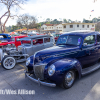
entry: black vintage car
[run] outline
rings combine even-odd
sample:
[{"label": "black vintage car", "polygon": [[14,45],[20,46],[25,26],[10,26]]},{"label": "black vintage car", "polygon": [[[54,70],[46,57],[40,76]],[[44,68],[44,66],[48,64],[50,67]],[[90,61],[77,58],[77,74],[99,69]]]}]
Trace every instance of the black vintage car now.
[{"label": "black vintage car", "polygon": [[65,88],[70,88],[73,84],[75,80],[76,76],[80,78],[81,78],[81,76],[85,75],[98,69],[99,67],[100,69],[100,62],[96,63],[100,58],[100,35],[98,32],[86,31],[78,31],[74,32],[68,32],[70,33],[63,34],[59,37],[57,41],[56,46],[36,52],[33,56],[29,57],[26,62],[26,70],[25,75],[32,80],[37,83],[40,84],[49,86],[54,87],[57,85],[61,85]]}]

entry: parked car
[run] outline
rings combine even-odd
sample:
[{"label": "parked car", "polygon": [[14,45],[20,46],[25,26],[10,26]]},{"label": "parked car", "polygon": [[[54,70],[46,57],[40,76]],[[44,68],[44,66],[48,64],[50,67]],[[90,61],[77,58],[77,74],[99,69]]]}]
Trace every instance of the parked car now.
[{"label": "parked car", "polygon": [[[71,32],[64,34],[63,34],[59,37],[57,41],[56,46],[42,50],[27,58],[26,65],[26,69],[25,74],[28,78],[37,83],[40,85],[40,84],[48,86],[54,87],[57,85],[62,85],[65,89],[69,88],[73,85],[76,78],[76,76],[80,78],[81,78],[81,76],[85,75],[98,69],[99,67],[100,69],[100,63],[95,63],[97,62],[100,58],[100,35],[98,32],[86,31],[77,31],[75,32]],[[94,65],[91,66],[91,64],[93,64],[95,64]]]},{"label": "parked car", "polygon": [[3,33],[1,33],[0,36],[0,48],[7,48],[5,47],[9,44],[14,44],[9,42],[11,42],[11,35]]},{"label": "parked car", "polygon": [[12,33],[8,33],[13,37],[14,36],[19,36],[21,34],[14,32],[10,32]]},{"label": "parked car", "polygon": [[11,35],[5,33],[1,33],[0,36],[0,40],[4,40],[11,39]]},{"label": "parked car", "polygon": [[23,35],[24,36],[17,36],[11,37],[11,35],[7,34],[0,34],[0,46],[4,46],[10,44],[15,44],[16,48],[17,47],[22,44],[20,43],[22,42],[18,41],[18,39],[26,37],[28,37]]},{"label": "parked car", "polygon": [[37,36],[25,37],[20,39],[21,43],[20,47],[19,45],[17,50],[9,49],[5,48],[7,49],[5,50],[0,49],[0,56],[1,64],[5,69],[9,69],[14,68],[15,64],[21,62],[26,61],[26,59],[27,57],[32,55],[37,51],[50,47],[54,45],[53,37],[48,35],[35,35]]},{"label": "parked car", "polygon": [[55,33],[54,36],[55,42],[57,42],[57,40],[62,33]]},{"label": "parked car", "polygon": [[22,35],[24,36],[16,36],[12,37],[9,39],[5,40],[1,40],[0,44],[0,48],[4,49],[3,50],[3,51],[7,51],[12,49],[15,50],[16,50],[16,49],[20,44],[21,46],[21,41],[18,40],[21,38],[28,37],[26,36]]}]

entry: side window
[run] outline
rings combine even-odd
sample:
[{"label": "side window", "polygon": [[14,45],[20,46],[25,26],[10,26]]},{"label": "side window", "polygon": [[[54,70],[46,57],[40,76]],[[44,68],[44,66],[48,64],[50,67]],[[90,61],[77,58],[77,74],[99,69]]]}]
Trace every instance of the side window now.
[{"label": "side window", "polygon": [[34,39],[33,41],[33,45],[38,45],[43,43],[43,39]]},{"label": "side window", "polygon": [[44,38],[44,43],[50,42],[50,38]]},{"label": "side window", "polygon": [[2,37],[6,39],[8,37],[6,35],[2,35],[4,36]]},{"label": "side window", "polygon": [[100,35],[97,35],[97,42],[100,42]]},{"label": "side window", "polygon": [[1,36],[0,35],[0,39],[3,39],[5,37]]},{"label": "side window", "polygon": [[86,43],[88,45],[95,44],[95,35],[90,35],[92,36],[88,36],[84,39],[84,43]]}]

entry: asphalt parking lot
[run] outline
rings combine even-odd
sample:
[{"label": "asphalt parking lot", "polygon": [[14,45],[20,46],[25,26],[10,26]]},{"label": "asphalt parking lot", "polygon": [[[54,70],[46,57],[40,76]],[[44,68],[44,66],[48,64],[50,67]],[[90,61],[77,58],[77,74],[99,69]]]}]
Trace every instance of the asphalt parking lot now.
[{"label": "asphalt parking lot", "polygon": [[67,90],[60,87],[55,87],[55,88],[44,86],[37,86],[39,85],[33,82],[27,78],[25,78],[24,71],[24,69],[25,63],[19,63],[21,64],[17,64],[14,69],[8,70],[3,69],[0,64],[0,90],[11,89],[11,90],[15,90],[17,91],[19,89],[34,90],[35,92],[35,94],[33,95],[25,94],[9,94],[11,95],[4,94],[0,94],[0,100],[100,100],[100,69],[88,75],[83,77],[79,80],[80,79],[77,79],[74,85],[69,89],[67,89]]}]

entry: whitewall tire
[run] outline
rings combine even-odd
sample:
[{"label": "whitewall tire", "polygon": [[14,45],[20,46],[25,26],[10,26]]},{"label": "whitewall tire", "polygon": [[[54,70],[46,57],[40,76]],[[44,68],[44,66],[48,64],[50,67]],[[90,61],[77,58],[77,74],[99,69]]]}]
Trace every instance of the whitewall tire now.
[{"label": "whitewall tire", "polygon": [[16,64],[16,61],[14,57],[10,56],[6,56],[2,59],[1,63],[2,67],[3,67],[8,70],[14,68]]}]

